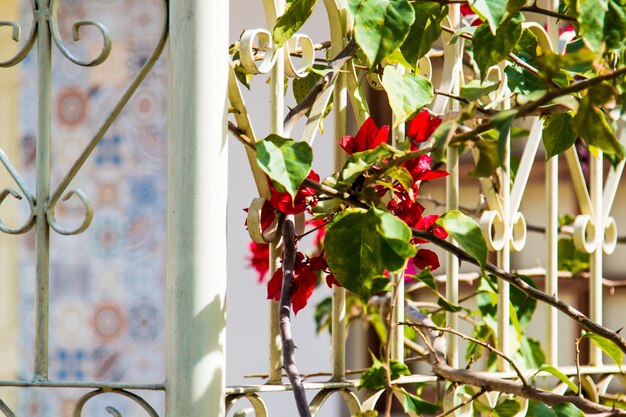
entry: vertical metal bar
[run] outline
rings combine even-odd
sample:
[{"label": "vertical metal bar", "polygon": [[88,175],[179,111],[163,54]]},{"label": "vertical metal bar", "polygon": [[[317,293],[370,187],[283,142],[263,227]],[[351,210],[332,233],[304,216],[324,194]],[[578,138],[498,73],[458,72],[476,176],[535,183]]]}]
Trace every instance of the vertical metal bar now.
[{"label": "vertical metal bar", "polygon": [[167,276],[167,352],[166,415],[192,417],[224,417],[226,314],[225,299],[227,268],[226,238],[227,174],[228,162],[226,121],[227,115],[229,1],[177,0],[170,3],[170,22],[169,87],[170,95],[168,149],[168,199],[167,222],[168,239]]},{"label": "vertical metal bar", "polygon": [[[599,324],[603,324],[602,274],[603,276],[603,254],[604,224],[603,199],[603,155],[602,151],[598,151],[598,157],[591,157],[590,172],[590,194],[594,215],[595,237],[595,249],[590,255],[590,319]],[[590,342],[590,365],[601,366],[603,361],[601,349],[594,344]]]},{"label": "vertical metal bar", "polygon": [[[449,175],[446,179],[446,210],[457,210],[459,207],[459,156],[457,148],[448,148],[446,154],[447,164],[447,168]],[[458,304],[459,294],[459,263],[457,258],[453,254],[446,252],[446,298],[454,304]],[[459,352],[458,339],[455,335],[447,334],[447,356],[448,364],[456,369],[459,365]],[[453,81],[452,94],[458,94],[459,86],[459,82],[458,77],[463,68],[458,68],[462,58],[462,43],[457,42],[454,48],[454,58],[455,62],[453,74],[449,74],[457,79]],[[460,24],[460,8],[458,4],[453,4],[449,6],[449,16],[454,29]],[[458,329],[459,324],[458,319],[458,315],[454,313],[446,312],[446,324],[453,329]],[[459,106],[458,102],[452,101],[451,106],[453,110],[458,110]],[[450,241],[454,240],[450,237]]]},{"label": "vertical metal bar", "polygon": [[[505,159],[505,165],[504,169],[500,169],[500,184],[503,209],[501,213],[505,227],[505,241],[503,249],[498,252],[498,266],[505,271],[510,271],[510,243],[512,236],[512,230],[510,208],[511,204],[510,193],[510,136],[507,134],[504,157]],[[506,355],[510,354],[510,284],[500,279],[498,285],[498,304],[497,308],[498,326],[498,349]],[[508,369],[509,365],[502,357],[498,356],[497,364],[499,370],[503,371]],[[504,106],[509,107],[509,103],[507,101]]]},{"label": "vertical metal bar", "polygon": [[[278,320],[279,314],[279,302],[273,300],[269,302],[270,325],[269,326],[269,374],[268,383],[273,384],[280,384],[282,381],[282,345]],[[281,266],[280,262],[282,250],[282,245],[278,239],[270,244],[269,258],[270,258],[269,267],[270,278]]]},{"label": "vertical metal bar", "polygon": [[[404,321],[405,303],[405,297],[404,272],[391,274],[391,279],[393,286],[392,296],[393,298],[392,302],[395,306],[392,313],[389,338],[391,338],[391,350],[390,355],[391,359],[402,362],[404,358],[404,327],[397,324]],[[392,129],[392,144],[395,146],[405,141],[405,125],[402,123]],[[398,66],[397,69],[402,74],[405,72],[404,67]]]},{"label": "vertical metal bar", "polygon": [[[332,300],[332,381],[340,381],[345,379],[346,359],[346,290],[342,287],[334,286]],[[334,134],[335,142],[333,147],[334,153],[334,166],[335,172],[339,172],[346,160],[345,152],[339,145],[339,139],[347,134],[347,74],[341,73],[338,77],[334,90],[333,97],[334,127]],[[343,39],[340,45],[335,44],[334,39],[331,49],[331,56],[336,56],[344,46]]]},{"label": "vertical metal bar", "polygon": [[[271,72],[270,95],[270,132],[282,136],[283,132],[284,106],[284,48],[281,48],[276,51],[276,62]],[[279,319],[279,302],[273,300],[269,302],[270,304],[270,330],[269,328],[270,338],[269,344],[270,358],[269,381],[272,383],[280,383],[282,378],[282,346],[280,338]],[[284,0],[274,0],[271,6],[268,1],[265,4],[268,26],[273,27],[275,23],[276,18],[283,14],[285,9],[285,5]],[[278,245],[282,235],[278,232],[277,237],[277,241],[272,244],[273,251],[270,251],[270,265],[275,265],[281,258],[281,246]]]},{"label": "vertical metal bar", "polygon": [[49,284],[50,230],[45,211],[50,195],[51,139],[51,34],[48,22],[50,15],[48,0],[40,0],[36,14],[38,35],[37,50],[38,78],[38,97],[36,167],[36,224],[35,228],[36,238],[36,310],[34,380],[46,380],[48,376]]},{"label": "vertical metal bar", "polygon": [[[559,224],[558,217],[558,156],[553,156],[546,164],[546,190],[547,212],[546,248],[547,252],[546,284],[545,291],[551,295],[558,296],[558,228]],[[558,366],[558,311],[552,307],[548,307],[548,325],[546,329],[546,359],[547,363],[553,366]],[[549,38],[553,45],[558,45],[558,27],[557,22],[553,19],[548,19],[547,26]],[[550,0],[548,7],[552,10],[558,10],[558,1]]]}]

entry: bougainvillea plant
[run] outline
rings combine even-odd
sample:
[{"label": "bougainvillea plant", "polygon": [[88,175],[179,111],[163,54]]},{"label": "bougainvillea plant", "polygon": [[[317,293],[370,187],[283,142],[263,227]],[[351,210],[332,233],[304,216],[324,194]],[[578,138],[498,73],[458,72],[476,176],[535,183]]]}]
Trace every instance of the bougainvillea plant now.
[{"label": "bougainvillea plant", "polygon": [[[307,76],[291,82],[297,104],[284,121],[287,133],[298,119],[309,115],[342,71],[355,75],[351,90],[352,106],[362,122],[356,133],[334,139],[346,155],[342,168],[325,179],[312,170],[313,152],[308,143],[273,134],[259,141],[245,135],[246,130],[232,123],[229,130],[254,153],[256,167],[267,175],[267,194],[260,215],[261,234],[273,227],[279,229],[275,242],[282,242],[282,267],[270,274],[269,245],[252,242],[249,262],[267,289],[267,298],[280,302],[281,325],[289,326],[289,314],[309,307],[309,299],[319,284],[346,288],[353,315],[371,321],[381,341],[380,356],[374,355],[372,367],[361,375],[361,386],[371,390],[386,389],[388,417],[393,391],[403,394],[405,411],[412,415],[452,412],[421,398],[419,388],[410,392],[392,381],[410,372],[404,363],[390,359],[388,341],[393,322],[380,303],[389,303],[397,277],[433,290],[437,301],[436,309],[413,309],[413,323],[403,323],[405,331],[422,335],[423,351],[436,375],[461,387],[471,411],[482,415],[515,416],[524,408],[530,416],[555,416],[622,412],[581,395],[581,375],[576,384],[557,368],[546,365],[541,343],[525,334],[538,301],[558,309],[586,330],[583,336],[598,346],[620,365],[626,342],[618,333],[593,321],[559,299],[538,289],[531,279],[504,270],[488,262],[488,247],[482,229],[469,211],[428,212],[419,191],[426,183],[448,177],[447,154],[471,153],[476,164],[469,177],[483,179],[496,188],[502,186],[502,171],[515,175],[515,162],[509,151],[515,138],[528,136],[523,120],[531,116],[543,118],[543,142],[547,160],[575,147],[583,160],[602,155],[615,167],[625,156],[624,146],[616,137],[616,126],[623,121],[626,74],[626,4],[620,0],[562,0],[551,9],[523,0],[452,1],[406,0],[340,0],[334,5],[347,20],[344,50],[336,56],[324,56],[325,67],[315,66]],[[435,247],[479,268],[481,278],[474,294],[477,310],[450,301],[439,290],[434,272],[442,265]],[[510,362],[518,382],[449,367],[436,347],[443,333],[453,333],[468,340],[467,367],[484,355],[487,369],[493,369],[497,360]],[[422,58],[436,55],[433,48],[456,49],[465,78],[457,91],[437,91],[421,69]],[[290,0],[272,31],[273,41],[280,47],[310,18],[316,0]],[[511,283],[510,313],[516,339],[509,356],[494,349],[498,336],[498,283]],[[378,126],[371,116],[359,82],[366,79],[385,91],[393,116],[393,126]],[[569,235],[559,241],[559,268],[578,273],[589,268],[589,256],[579,251]],[[572,396],[537,389],[519,368],[538,370],[552,375],[569,387]],[[294,363],[285,364],[301,417],[309,413]],[[462,316],[473,325],[471,337],[446,326],[446,313]],[[539,24],[526,24],[528,12],[545,17],[550,33],[563,33],[558,48]],[[238,43],[232,47],[235,76],[248,88],[250,75],[239,62]],[[328,299],[315,307],[318,330],[329,323]],[[488,390],[511,394],[491,406],[475,400]],[[435,99],[444,96],[456,103],[452,112],[433,113]],[[303,236],[315,234],[314,251],[308,254],[302,247]],[[282,335],[287,361],[294,352],[293,341]],[[563,227],[571,225],[572,219],[564,216]]]}]

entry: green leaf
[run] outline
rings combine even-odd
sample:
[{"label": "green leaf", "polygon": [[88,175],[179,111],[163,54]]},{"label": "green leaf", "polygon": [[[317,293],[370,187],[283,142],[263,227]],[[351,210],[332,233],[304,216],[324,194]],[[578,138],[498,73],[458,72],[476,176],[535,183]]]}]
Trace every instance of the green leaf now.
[{"label": "green leaf", "polygon": [[510,110],[502,110],[490,120],[498,132],[498,162],[499,166],[505,167],[508,165],[509,161],[505,159],[506,154],[505,152],[506,146],[510,141],[510,133],[512,124],[517,114],[517,110],[512,109]]},{"label": "green leaf", "polygon": [[559,238],[558,245],[558,269],[575,273],[590,270],[590,255],[587,253],[576,248],[571,237]]},{"label": "green leaf", "polygon": [[457,210],[452,210],[447,212],[437,220],[437,224],[441,226],[458,242],[459,246],[471,255],[479,264],[483,269],[487,261],[487,246],[479,226],[473,219]]},{"label": "green leaf", "polygon": [[524,95],[528,95],[536,91],[545,90],[546,88],[545,82],[534,74],[523,68],[511,65],[508,65],[504,71],[507,76],[507,84],[512,93],[520,93]]},{"label": "green leaf", "polygon": [[[292,82],[292,87],[293,95],[297,103],[301,102],[315,85],[318,80],[322,77],[326,67],[319,65],[315,65],[307,75],[305,78],[294,78]],[[322,121],[332,109],[332,100],[330,100],[323,114]],[[309,109],[305,115],[309,117],[311,109]]]},{"label": "green leaf", "polygon": [[521,352],[526,364],[527,369],[537,369],[541,366],[545,364],[545,354],[541,344],[537,339],[529,338],[524,335],[521,341]]},{"label": "green leaf", "polygon": [[302,26],[311,15],[313,11],[316,0],[293,0],[284,14],[278,18],[275,26],[273,30],[273,38],[277,47],[283,46]]},{"label": "green leaf", "polygon": [[413,9],[407,0],[363,0],[358,8],[351,6],[351,10],[356,10],[354,30],[356,41],[367,57],[370,67],[374,67],[401,45],[407,36],[415,17]]},{"label": "green leaf", "polygon": [[488,177],[495,173],[498,166],[498,156],[497,151],[498,141],[485,139],[476,142],[475,145],[479,152],[479,157],[474,170],[469,173],[469,177],[476,177],[481,178]]},{"label": "green leaf", "polygon": [[604,36],[607,48],[608,49],[617,49],[624,46],[626,39],[626,5],[624,0],[608,0],[608,9],[605,17],[604,32]]},{"label": "green leaf", "polygon": [[339,177],[336,186],[341,189],[345,189],[352,186],[353,184],[361,175],[375,166],[380,166],[384,160],[393,156],[393,150],[387,146],[383,144],[374,149],[361,152],[357,152],[350,156],[339,173]]},{"label": "green leaf", "polygon": [[405,412],[409,414],[415,413],[419,415],[426,414],[436,414],[440,411],[440,407],[437,405],[424,400],[417,396],[408,392],[404,389],[399,387],[394,387],[394,391],[395,390],[403,394],[403,407]]},{"label": "green leaf", "polygon": [[386,171],[386,175],[395,180],[408,192],[410,191],[413,184],[413,178],[410,173],[406,168],[400,166],[396,166]]},{"label": "green leaf", "polygon": [[[380,361],[370,352],[373,363],[369,369],[363,373],[360,379],[359,387],[365,388],[372,391],[380,390],[387,386],[386,365]],[[410,371],[405,364],[392,359],[389,364],[389,371],[391,380],[394,380],[403,375],[410,375]]]},{"label": "green leaf", "polygon": [[460,92],[460,96],[468,100],[472,101],[477,100],[482,97],[498,89],[501,83],[497,82],[482,82],[482,83],[478,80],[474,80],[462,86]]},{"label": "green leaf", "polygon": [[459,37],[460,37],[464,34],[469,34],[473,36],[473,35],[478,27],[479,26],[465,26],[456,30],[451,37],[449,43],[452,45],[456,43]]},{"label": "green leaf", "polygon": [[585,332],[583,337],[588,338],[617,364],[623,374],[622,366],[621,368],[623,357],[623,353],[621,349],[613,342],[597,334],[589,332]]},{"label": "green leaf", "polygon": [[402,74],[393,66],[387,66],[384,70],[382,81],[383,86],[388,96],[390,105],[395,116],[394,127],[403,123],[419,110],[432,102],[434,95],[432,83],[426,78],[414,73]]},{"label": "green leaf", "polygon": [[297,142],[272,134],[262,140],[257,142],[257,151],[256,155],[257,161],[262,170],[266,172],[272,180],[282,185],[291,196],[295,197],[299,187],[310,172],[313,158],[312,148],[305,142]]},{"label": "green leaf", "polygon": [[579,32],[587,46],[594,52],[600,52],[602,48],[604,36],[604,27],[607,10],[607,5],[606,0],[578,0],[577,3],[579,28]]},{"label": "green leaf", "polygon": [[596,58],[596,54],[586,48],[581,48],[575,52],[565,55],[553,53],[549,51],[545,51],[542,55],[538,56],[535,63],[540,73],[547,79],[552,79],[557,77],[562,70],[582,74],[593,68],[592,65]]},{"label": "green leaf", "polygon": [[577,385],[570,380],[567,376],[558,369],[553,366],[549,365],[544,365],[534,374],[536,375],[542,372],[546,372],[551,374],[556,377],[562,382],[564,383],[576,394],[578,393],[578,389]]},{"label": "green leaf", "polygon": [[329,266],[338,281],[347,289],[357,295],[366,303],[369,298],[375,277],[382,276],[386,270],[393,272],[403,269],[408,258],[415,255],[416,251],[414,247],[410,242],[411,232],[406,223],[389,213],[376,209],[367,210],[345,210],[328,225],[325,240],[325,252]]},{"label": "green leaf", "polygon": [[472,46],[474,53],[474,59],[480,70],[482,80],[486,75],[488,68],[499,63],[507,58],[508,54],[512,52],[521,36],[522,30],[521,19],[510,19],[507,23],[500,27],[496,33],[492,33],[489,26],[484,23],[476,30],[472,42]]},{"label": "green leaf", "polygon": [[565,402],[556,405],[552,407],[557,416],[558,417],[584,417],[584,413],[574,405],[570,403]]},{"label": "green leaf", "polygon": [[516,415],[520,410],[521,406],[519,402],[513,399],[507,399],[496,405],[496,406],[493,410],[494,415],[497,417],[512,417]]},{"label": "green leaf", "polygon": [[625,151],[623,146],[617,139],[613,130],[606,119],[605,114],[593,105],[589,95],[585,95],[581,101],[577,112],[572,121],[572,126],[575,133],[579,136],[583,137],[588,145],[598,148],[607,153],[614,154],[620,159],[624,158]]},{"label": "green leaf", "polygon": [[330,326],[332,322],[331,318],[332,312],[332,297],[326,297],[315,306],[314,318],[316,325],[316,332],[319,333],[328,326],[330,331]]},{"label": "green leaf", "polygon": [[447,7],[443,7],[438,2],[421,1],[417,1],[412,4],[414,10],[415,18],[408,35],[401,47],[402,54],[411,65],[415,66],[418,60],[427,54],[436,40],[440,37],[442,29],[441,24],[442,20],[447,16]]},{"label": "green leaf", "polygon": [[495,35],[506,14],[507,4],[507,0],[476,0],[468,2],[468,3],[473,11],[484,21],[486,21],[492,34]]},{"label": "green leaf", "polygon": [[446,153],[450,140],[454,133],[456,125],[456,120],[447,120],[442,123],[435,131],[432,136],[434,139],[435,149],[432,153],[432,155],[437,161],[445,163],[447,158],[446,157]]},{"label": "green leaf", "polygon": [[412,278],[423,283],[430,289],[439,297],[438,304],[447,311],[452,312],[458,312],[462,310],[462,307],[459,306],[452,303],[443,296],[439,291],[436,285],[435,278],[430,269],[431,268],[426,268],[417,275]]},{"label": "green leaf", "polygon": [[548,160],[554,156],[566,151],[573,145],[576,139],[576,135],[571,126],[572,116],[567,113],[560,113],[547,116],[545,118],[543,133],[543,142],[546,152],[546,160]]},{"label": "green leaf", "polygon": [[538,401],[530,400],[528,410],[527,417],[558,417],[556,413],[553,409]]}]

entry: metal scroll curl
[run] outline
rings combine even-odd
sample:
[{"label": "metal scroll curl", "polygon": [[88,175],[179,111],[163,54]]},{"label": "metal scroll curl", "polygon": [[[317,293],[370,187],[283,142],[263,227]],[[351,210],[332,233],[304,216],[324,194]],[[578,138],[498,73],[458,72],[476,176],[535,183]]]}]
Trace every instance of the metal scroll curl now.
[{"label": "metal scroll curl", "polygon": [[61,37],[57,21],[58,4],[58,0],[50,0],[50,10],[49,25],[53,41],[57,47],[65,57],[77,65],[89,67],[98,65],[104,62],[110,54],[112,47],[112,41],[108,30],[102,23],[92,20],[80,20],[74,23],[72,27],[72,35],[75,42],[79,41],[81,28],[85,26],[91,26],[98,30],[103,40],[101,51],[96,57],[90,60],[83,60],[72,54],[66,46]]},{"label": "metal scroll curl", "polygon": [[10,161],[4,151],[0,148],[0,161],[5,167],[9,174],[17,184],[22,194],[12,188],[6,188],[0,191],[0,207],[9,195],[18,200],[23,200],[25,197],[29,205],[30,212],[27,220],[22,226],[14,229],[7,226],[0,220],[0,231],[7,234],[18,235],[28,232],[35,225],[35,200],[32,194],[28,190],[24,181]]},{"label": "metal scroll curl", "polygon": [[266,406],[264,402],[261,397],[256,394],[236,394],[232,395],[228,395],[226,398],[226,414],[228,414],[231,409],[236,402],[244,398],[248,400],[252,406],[252,409],[244,409],[235,413],[235,415],[249,415],[250,413],[254,413],[255,417],[268,417],[268,411]]},{"label": "metal scroll curl", "polygon": [[[97,396],[105,394],[110,394],[119,395],[128,398],[137,404],[151,417],[159,417],[158,414],[150,404],[138,395],[128,391],[120,389],[113,389],[102,388],[89,392],[79,399],[74,408],[72,416],[75,417],[82,417],[83,409],[88,401]],[[123,417],[122,412],[111,406],[107,406],[105,409],[112,417]]]},{"label": "metal scroll curl", "polygon": [[67,192],[62,199],[62,201],[67,201],[76,196],[82,204],[84,208],[84,215],[82,223],[78,228],[72,229],[67,229],[59,224],[55,217],[54,206],[49,206],[46,211],[47,220],[51,228],[61,235],[69,236],[72,235],[77,235],[85,231],[90,225],[93,219],[94,211],[92,203],[85,194],[80,190],[78,189]]},{"label": "metal scroll curl", "polygon": [[[13,57],[4,61],[0,61],[0,67],[6,68],[14,66],[18,64],[26,57],[33,47],[36,39],[37,29],[37,25],[35,17],[35,13],[37,9],[35,2],[35,0],[31,0],[32,13],[33,17],[33,21],[29,35],[25,43]],[[0,21],[0,27],[8,26],[12,28],[12,32],[11,37],[15,42],[19,42],[21,38],[21,27],[17,22],[4,21]]]},{"label": "metal scroll curl", "polygon": [[[51,227],[60,234],[77,234],[87,229],[91,220],[92,212],[91,204],[84,194],[78,190],[66,192],[69,186],[110,127],[116,120],[131,98],[153,67],[163,52],[168,35],[169,15],[168,17],[169,0],[162,0],[163,10],[163,20],[161,33],[157,45],[138,73],[124,92],[122,96],[111,112],[94,135],[54,192],[51,197],[47,207],[47,212]],[[66,230],[59,225],[54,218],[55,206],[62,197],[66,200],[74,196],[79,197],[85,208],[85,220],[77,230]],[[75,30],[79,31],[80,27],[90,23],[82,22],[75,23]],[[52,0],[52,4],[56,6],[57,0]],[[89,65],[98,65],[94,63]],[[105,51],[106,47],[101,54]]]}]

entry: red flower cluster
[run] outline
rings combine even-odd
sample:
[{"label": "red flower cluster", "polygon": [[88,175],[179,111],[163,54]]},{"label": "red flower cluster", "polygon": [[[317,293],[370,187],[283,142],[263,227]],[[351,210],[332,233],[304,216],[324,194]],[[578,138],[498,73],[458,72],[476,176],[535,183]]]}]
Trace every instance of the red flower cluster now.
[{"label": "red flower cluster", "polygon": [[[322,255],[308,259],[302,253],[298,252],[296,258],[296,263],[294,271],[294,285],[291,297],[291,302],[294,314],[297,314],[301,309],[305,307],[315,287],[317,280],[317,276],[316,272],[321,271],[328,272],[328,265]],[[267,292],[267,299],[279,301],[281,296],[283,277],[282,269],[278,269],[274,274],[268,283]],[[327,276],[326,281],[328,286],[339,284],[332,274]]]},{"label": "red flower cluster", "polygon": [[465,17],[467,18],[468,22],[470,22],[471,26],[480,26],[483,22],[476,14],[471,8],[468,4],[462,4],[460,7],[461,14]]},{"label": "red flower cluster", "polygon": [[442,122],[442,118],[431,116],[429,111],[426,108],[419,113],[409,122],[407,135],[411,141],[412,148],[415,148],[415,143],[422,143],[429,139]]},{"label": "red flower cluster", "polygon": [[354,153],[373,149],[382,143],[387,142],[389,135],[390,127],[386,125],[379,129],[376,125],[373,119],[370,116],[363,124],[356,135],[357,136],[344,136],[339,143],[342,148],[350,155]]},{"label": "red flower cluster", "polygon": [[[309,187],[300,187],[293,201],[291,196],[287,191],[282,192],[278,191],[270,182],[270,189],[271,193],[270,204],[277,210],[286,214],[297,214],[305,211],[308,206],[315,205],[317,201],[315,197],[315,190]],[[308,176],[308,178],[314,181],[319,182],[320,179],[318,174],[311,170]]]},{"label": "red flower cluster", "polygon": [[264,281],[266,275],[269,271],[269,245],[267,244],[251,242],[249,244],[250,256],[246,259],[250,262],[249,266],[256,270],[258,274],[258,282],[261,283]]}]

